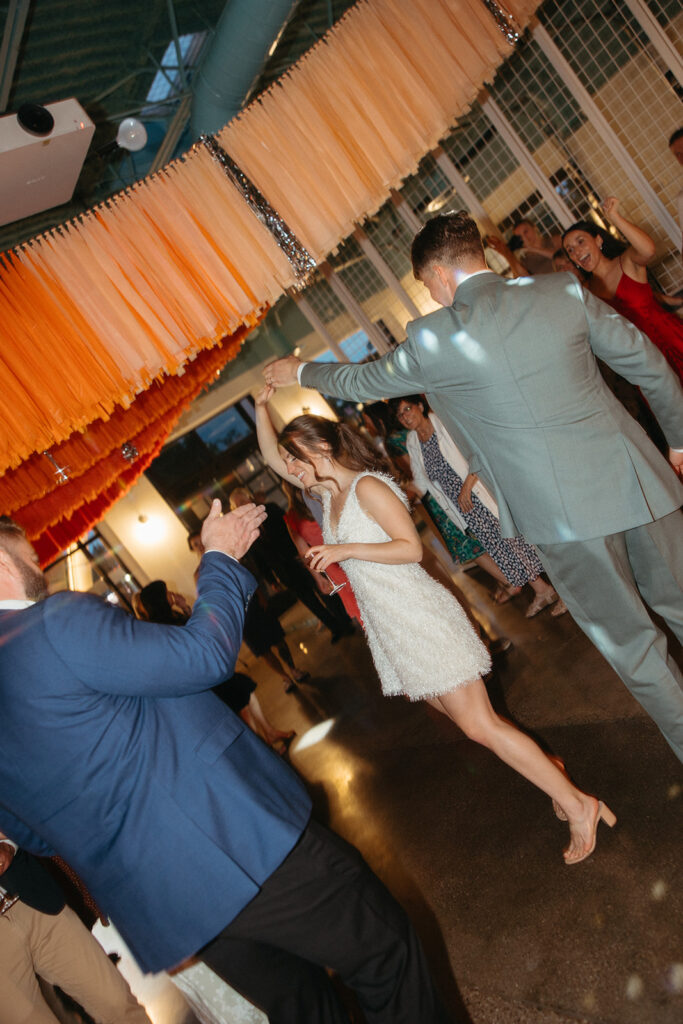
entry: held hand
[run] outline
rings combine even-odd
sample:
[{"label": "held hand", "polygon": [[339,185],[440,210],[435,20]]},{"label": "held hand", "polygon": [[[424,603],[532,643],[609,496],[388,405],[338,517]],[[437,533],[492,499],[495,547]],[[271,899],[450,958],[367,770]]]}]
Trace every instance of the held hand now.
[{"label": "held hand", "polygon": [[275,393],[275,388],[267,383],[255,397],[254,400],[256,406],[266,406]]},{"label": "held hand", "polygon": [[219,499],[214,499],[209,514],[202,525],[201,540],[205,550],[212,549],[222,551],[237,559],[242,558],[259,534],[259,528],[267,516],[263,505],[246,504],[225,515],[221,514],[221,503]]},{"label": "held hand", "polygon": [[615,214],[618,216],[619,212],[619,199],[613,196],[609,196],[602,202],[602,208],[606,216],[612,219]]},{"label": "held hand", "polygon": [[683,451],[676,451],[670,448],[669,451],[669,461],[675,471],[679,477],[683,478]]},{"label": "held hand", "polygon": [[267,365],[264,369],[264,376],[266,383],[276,389],[293,385],[298,383],[297,372],[298,368],[302,361],[297,356],[288,356],[276,360]]},{"label": "held hand", "polygon": [[472,511],[473,507],[472,492],[472,485],[468,485],[466,481],[462,486],[458,500],[458,505],[465,513]]},{"label": "held hand", "polygon": [[0,840],[0,876],[10,867],[15,855],[15,851],[13,847],[7,843]]},{"label": "held hand", "polygon": [[327,545],[323,544],[314,546],[309,549],[305,556],[308,562],[309,567],[317,572],[323,572],[331,564],[350,556],[345,552],[346,545]]}]

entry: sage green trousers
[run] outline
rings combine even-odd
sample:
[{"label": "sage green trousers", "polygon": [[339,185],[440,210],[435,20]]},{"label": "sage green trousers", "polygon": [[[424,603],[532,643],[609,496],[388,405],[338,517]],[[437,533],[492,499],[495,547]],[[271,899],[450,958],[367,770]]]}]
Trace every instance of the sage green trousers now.
[{"label": "sage green trousers", "polygon": [[625,532],[589,540],[536,546],[542,561],[554,585],[577,623],[618,674],[631,693],[653,719],[679,759],[683,762],[683,675],[668,649],[667,638],[651,617],[649,609],[655,611],[667,624],[679,641],[683,644],[683,513],[679,510],[663,518]]}]

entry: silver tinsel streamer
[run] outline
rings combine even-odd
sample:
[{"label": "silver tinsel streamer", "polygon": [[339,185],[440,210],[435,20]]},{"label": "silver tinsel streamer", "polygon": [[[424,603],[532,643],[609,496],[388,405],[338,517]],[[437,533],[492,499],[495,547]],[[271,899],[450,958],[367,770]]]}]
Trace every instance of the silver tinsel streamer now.
[{"label": "silver tinsel streamer", "polygon": [[519,40],[521,36],[521,30],[514,17],[510,14],[494,0],[482,0],[484,5],[494,18],[498,26],[508,42],[512,45],[516,44]]},{"label": "silver tinsel streamer", "polygon": [[41,452],[50,462],[54,469],[56,479],[59,484],[64,484],[68,482],[70,478],[69,475],[69,471],[70,467],[66,466],[60,466],[52,455],[48,450]]},{"label": "silver tinsel streamer", "polygon": [[201,135],[199,141],[208,150],[240,192],[251,209],[258,218],[269,230],[293,267],[298,278],[302,281],[316,266],[316,262],[304,246],[255,185],[211,135]]},{"label": "silver tinsel streamer", "polygon": [[138,456],[139,453],[137,448],[130,442],[124,442],[121,446],[121,453],[124,459],[129,463],[133,463]]}]

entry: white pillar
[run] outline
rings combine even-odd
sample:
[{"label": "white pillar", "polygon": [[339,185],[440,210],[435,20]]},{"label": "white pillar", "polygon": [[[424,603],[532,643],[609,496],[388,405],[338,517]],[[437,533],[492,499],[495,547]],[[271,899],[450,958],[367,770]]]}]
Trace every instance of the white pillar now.
[{"label": "white pillar", "polygon": [[325,262],[318,266],[321,272],[348,312],[365,332],[377,351],[381,355],[388,353],[391,349],[381,330],[372,322],[344,282],[339,274],[337,274],[329,263]]},{"label": "white pillar", "polygon": [[647,4],[639,0],[623,0],[648,36],[652,45],[664,63],[681,85],[683,85],[683,61],[669,38]]},{"label": "white pillar", "polygon": [[398,191],[392,189],[390,193],[391,199],[399,216],[414,234],[417,234],[421,229],[423,225],[421,220]]},{"label": "white pillar", "polygon": [[621,141],[555,43],[542,25],[536,24],[532,31],[532,35],[587,116],[590,122],[599,134],[602,141],[610,150],[615,159],[623,168],[676,248],[680,247],[680,229],[676,222],[655,192]]},{"label": "white pillar", "polygon": [[458,193],[462,198],[470,213],[480,221],[486,234],[498,234],[498,229],[483,206],[467,183],[451,158],[439,145],[431,153],[436,163],[449,181],[456,189]]},{"label": "white pillar", "polygon": [[486,115],[495,127],[520,164],[527,173],[562,227],[567,228],[577,219],[560,198],[544,173],[536,162],[521,138],[513,128],[496,102],[489,95],[481,105]]},{"label": "white pillar", "polygon": [[324,341],[329,348],[340,362],[349,362],[348,358],[339,345],[330,334],[323,322],[303,294],[294,289],[290,289],[289,294],[313,329]]},{"label": "white pillar", "polygon": [[394,293],[402,304],[414,318],[419,318],[422,314],[382,256],[372,241],[361,227],[355,227],[354,237],[359,244],[362,250],[387,285]]}]

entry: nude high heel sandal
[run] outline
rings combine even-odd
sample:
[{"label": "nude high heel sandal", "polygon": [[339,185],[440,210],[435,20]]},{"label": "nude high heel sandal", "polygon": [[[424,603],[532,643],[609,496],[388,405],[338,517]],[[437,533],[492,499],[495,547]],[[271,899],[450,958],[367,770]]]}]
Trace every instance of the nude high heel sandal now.
[{"label": "nude high heel sandal", "polygon": [[598,801],[598,810],[593,824],[592,841],[588,850],[582,856],[569,860],[565,855],[565,863],[569,865],[580,863],[592,854],[596,846],[597,830],[600,820],[604,821],[610,828],[615,826],[617,820],[616,816],[602,801]]}]

